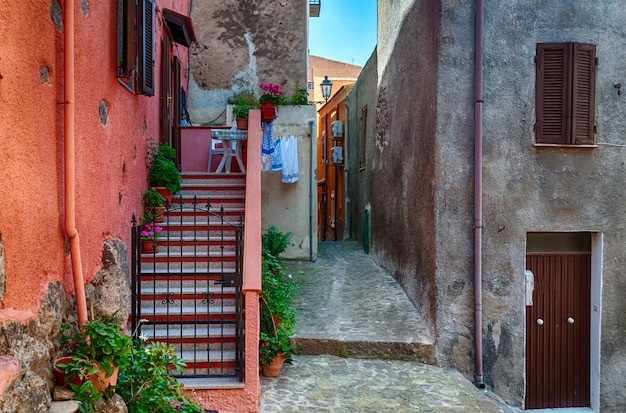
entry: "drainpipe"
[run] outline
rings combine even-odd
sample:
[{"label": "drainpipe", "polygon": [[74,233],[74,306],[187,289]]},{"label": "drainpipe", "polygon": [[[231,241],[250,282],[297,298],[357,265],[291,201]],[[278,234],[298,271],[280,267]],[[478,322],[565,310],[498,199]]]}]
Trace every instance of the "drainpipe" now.
[{"label": "drainpipe", "polygon": [[[314,141],[313,128],[314,122],[315,121],[311,120],[308,122],[309,126],[309,135],[310,139],[309,158],[310,171],[309,188],[309,247],[310,251],[309,256],[309,261],[312,262],[314,261],[313,254],[313,175],[314,171],[313,164],[313,139]],[[315,140],[317,136],[316,134]]]},{"label": "drainpipe", "polygon": [[350,239],[351,231],[351,223],[349,187],[349,171],[350,165],[348,153],[349,140],[349,109],[348,105],[349,97],[344,100],[345,116],[344,139],[343,158],[344,156],[344,192],[345,196],[344,211],[344,216],[345,224],[343,237],[346,238],[346,233]]},{"label": "drainpipe", "polygon": [[65,99],[64,110],[64,137],[65,159],[65,229],[69,240],[77,308],[79,326],[83,326],[87,321],[87,311],[80,248],[79,236],[76,226],[75,183],[75,158],[74,154],[75,148],[75,95],[74,72],[74,0],[64,0],[64,95]]},{"label": "drainpipe", "polygon": [[475,86],[474,119],[475,161],[474,226],[474,256],[475,322],[475,385],[479,388],[486,388],[483,379],[482,323],[482,205],[482,145],[483,133],[482,129],[483,91],[483,31],[484,25],[483,0],[476,0],[475,7]]}]

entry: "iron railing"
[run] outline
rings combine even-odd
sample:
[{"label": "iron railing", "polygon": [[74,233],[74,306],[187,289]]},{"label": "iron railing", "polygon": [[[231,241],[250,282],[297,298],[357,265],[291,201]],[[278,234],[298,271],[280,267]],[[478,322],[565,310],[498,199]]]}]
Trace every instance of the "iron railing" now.
[{"label": "iron railing", "polygon": [[148,243],[157,248],[152,252],[142,252],[142,225],[138,224],[136,218],[132,217],[132,329],[154,341],[162,341],[175,348],[177,354],[188,366],[179,377],[237,377],[243,382],[244,364],[244,332],[242,282],[243,244],[243,216],[231,217],[226,214],[223,208],[212,208],[209,201],[205,206],[199,206],[197,196],[190,205],[180,197],[178,202],[165,208],[162,222],[155,223],[162,229],[159,239]]}]

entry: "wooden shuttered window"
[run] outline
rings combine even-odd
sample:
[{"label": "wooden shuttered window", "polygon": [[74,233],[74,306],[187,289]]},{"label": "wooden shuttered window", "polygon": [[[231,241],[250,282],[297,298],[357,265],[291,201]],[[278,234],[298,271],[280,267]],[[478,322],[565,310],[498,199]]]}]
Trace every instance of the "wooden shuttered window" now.
[{"label": "wooden shuttered window", "polygon": [[139,0],[136,4],[135,0],[118,0],[118,48],[117,64],[118,68],[117,77],[133,92],[150,96],[154,96],[154,0]]},{"label": "wooden shuttered window", "polygon": [[596,62],[596,46],[577,43],[537,44],[537,83],[536,87],[537,99],[536,106],[537,114],[536,143],[563,144],[590,144],[594,143],[595,123],[595,84]]},{"label": "wooden shuttered window", "polygon": [[139,33],[139,42],[138,68],[139,78],[138,93],[150,96],[154,96],[154,42],[153,38],[154,28],[154,0],[141,0],[139,2],[141,9],[139,12],[140,16]]}]

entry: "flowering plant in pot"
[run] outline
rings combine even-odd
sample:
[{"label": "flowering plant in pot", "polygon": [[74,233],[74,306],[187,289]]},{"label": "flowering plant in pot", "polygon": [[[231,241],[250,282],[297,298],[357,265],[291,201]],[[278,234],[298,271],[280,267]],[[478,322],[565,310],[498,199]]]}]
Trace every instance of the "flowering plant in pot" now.
[{"label": "flowering plant in pot", "polygon": [[142,252],[149,253],[156,252],[156,245],[163,228],[159,226],[154,222],[146,222],[143,226],[140,236],[142,243]]},{"label": "flowering plant in pot", "polygon": [[276,117],[276,105],[281,104],[284,98],[283,93],[281,90],[280,85],[276,84],[268,83],[270,84],[259,84],[259,88],[264,91],[263,92],[260,97],[259,100],[261,108],[261,116],[263,121],[268,122],[272,120]]}]

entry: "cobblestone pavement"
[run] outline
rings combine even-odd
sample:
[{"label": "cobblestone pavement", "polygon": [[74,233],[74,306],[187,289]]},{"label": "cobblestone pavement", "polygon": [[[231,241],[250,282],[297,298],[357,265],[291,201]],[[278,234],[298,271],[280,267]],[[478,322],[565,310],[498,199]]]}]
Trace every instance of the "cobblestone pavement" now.
[{"label": "cobblestone pavement", "polygon": [[458,372],[410,361],[355,359],[321,355],[322,356],[295,356],[293,364],[284,366],[280,376],[276,378],[261,378],[261,413],[283,412],[300,413],[308,412],[399,413],[427,412],[440,413],[452,412],[467,413],[508,413],[514,411],[478,389]]},{"label": "cobblestone pavement", "polygon": [[397,282],[367,256],[356,241],[324,242],[319,244],[317,262],[285,261],[286,271],[299,286],[300,292],[296,301],[296,323],[295,342],[304,350],[294,358],[293,364],[284,366],[279,378],[261,378],[261,413],[298,412],[375,412],[379,413],[430,412],[456,412],[507,413],[520,410],[510,408],[498,401],[494,395],[480,390],[456,371],[442,369],[416,360],[435,362],[432,356],[433,340],[427,325]]}]

